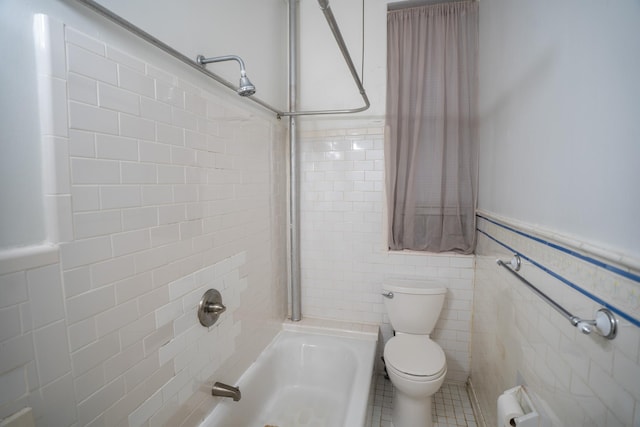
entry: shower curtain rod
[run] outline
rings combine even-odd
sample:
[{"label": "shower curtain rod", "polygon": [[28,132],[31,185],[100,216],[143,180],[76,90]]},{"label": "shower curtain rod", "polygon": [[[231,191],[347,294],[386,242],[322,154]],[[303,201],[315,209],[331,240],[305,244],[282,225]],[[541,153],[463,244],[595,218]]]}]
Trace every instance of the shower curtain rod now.
[{"label": "shower curtain rod", "polygon": [[295,112],[284,112],[280,114],[283,116],[323,115],[332,114],[347,114],[361,112],[368,109],[370,105],[368,97],[354,65],[345,43],[338,25],[332,12],[328,0],[318,0],[319,5],[332,32],[345,61],[350,71],[354,81],[364,102],[364,106],[352,109],[332,110],[305,111]]},{"label": "shower curtain rod", "polygon": [[[184,55],[170,46],[93,0],[74,0],[81,4],[165,52],[194,69],[206,75],[235,92],[237,88],[227,80],[203,67],[199,63]],[[367,96],[351,58],[327,0],[317,0],[320,6],[336,40],[365,104],[363,107],[348,109],[308,111],[281,111],[254,96],[247,98],[273,113],[279,118],[283,116],[320,115],[329,114],[343,114],[360,112],[369,108],[370,104]]]}]

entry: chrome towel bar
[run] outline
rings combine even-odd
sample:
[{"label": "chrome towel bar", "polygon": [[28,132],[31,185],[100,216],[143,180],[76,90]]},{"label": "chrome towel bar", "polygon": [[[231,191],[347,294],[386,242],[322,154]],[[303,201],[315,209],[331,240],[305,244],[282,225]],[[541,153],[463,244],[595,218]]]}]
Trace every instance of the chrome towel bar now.
[{"label": "chrome towel bar", "polygon": [[618,321],[612,312],[605,308],[599,309],[596,313],[595,319],[592,320],[582,319],[572,314],[559,304],[519,274],[516,272],[520,270],[521,262],[521,257],[515,253],[513,257],[510,261],[504,261],[499,259],[496,261],[498,265],[503,267],[531,289],[541,298],[550,305],[574,326],[579,328],[582,333],[589,334],[594,330],[600,335],[607,339],[614,339],[617,334],[617,327]]}]

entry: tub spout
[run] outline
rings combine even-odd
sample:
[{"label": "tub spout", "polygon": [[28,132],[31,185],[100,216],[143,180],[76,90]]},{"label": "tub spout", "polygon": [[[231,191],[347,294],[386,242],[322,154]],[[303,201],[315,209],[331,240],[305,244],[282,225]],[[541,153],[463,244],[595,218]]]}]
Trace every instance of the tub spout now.
[{"label": "tub spout", "polygon": [[228,385],[220,382],[216,382],[213,386],[212,391],[212,396],[229,397],[238,402],[241,398],[241,393],[239,388]]}]

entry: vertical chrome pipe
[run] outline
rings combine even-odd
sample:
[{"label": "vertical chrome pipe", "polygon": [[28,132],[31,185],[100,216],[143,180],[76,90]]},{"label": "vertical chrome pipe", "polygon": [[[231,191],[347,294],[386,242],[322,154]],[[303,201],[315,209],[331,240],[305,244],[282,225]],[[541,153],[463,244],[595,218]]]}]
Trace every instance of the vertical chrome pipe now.
[{"label": "vertical chrome pipe", "polygon": [[[302,317],[301,312],[301,282],[300,259],[300,206],[299,202],[300,182],[298,137],[295,117],[291,116],[289,120],[289,145],[290,163],[289,178],[290,182],[289,209],[290,260],[289,267],[290,292],[291,302],[291,321],[300,321]],[[297,105],[297,47],[298,0],[289,0],[289,107],[289,111],[296,111]]]}]

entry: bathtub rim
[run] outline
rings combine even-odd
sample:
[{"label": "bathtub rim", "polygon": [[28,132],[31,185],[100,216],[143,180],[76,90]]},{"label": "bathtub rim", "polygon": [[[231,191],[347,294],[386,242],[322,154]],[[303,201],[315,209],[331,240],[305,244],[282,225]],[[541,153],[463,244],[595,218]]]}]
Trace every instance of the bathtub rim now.
[{"label": "bathtub rim", "polygon": [[[266,347],[262,350],[261,355],[275,344],[282,336],[284,332],[334,337],[370,342],[372,346],[371,355],[366,355],[367,361],[362,380],[368,382],[367,392],[353,397],[360,410],[354,414],[347,410],[343,426],[352,426],[354,418],[361,421],[364,427],[368,421],[368,417],[371,389],[374,385],[375,363],[379,330],[378,325],[362,324],[321,319],[304,319],[295,323],[287,319],[283,322],[280,330]],[[218,402],[192,427],[207,427],[206,422],[210,419],[218,404],[224,402]],[[259,360],[260,354],[245,371],[241,374],[236,383],[240,385],[242,379],[255,365]]]},{"label": "bathtub rim", "polygon": [[379,326],[374,324],[365,324],[339,321],[327,319],[305,318],[300,321],[294,322],[288,319],[283,322],[282,326],[282,330],[289,330],[295,332],[338,336],[348,338],[378,341]]}]

